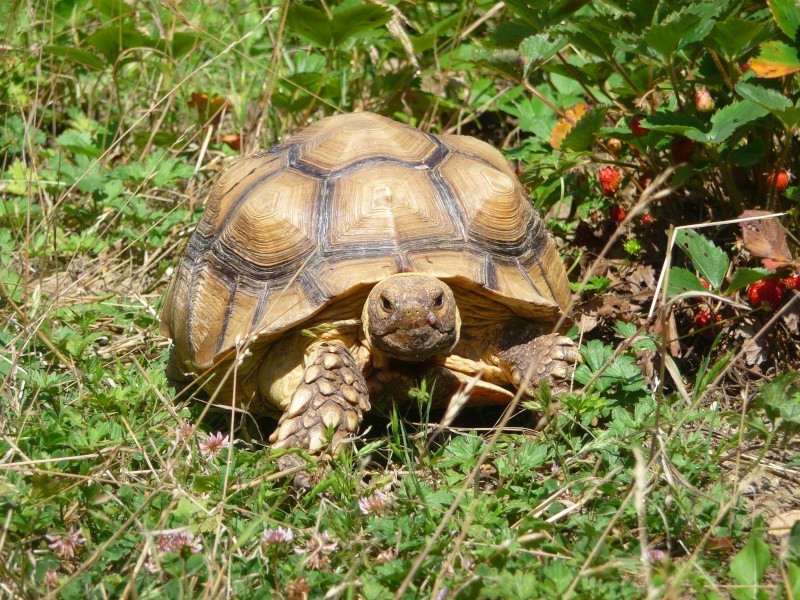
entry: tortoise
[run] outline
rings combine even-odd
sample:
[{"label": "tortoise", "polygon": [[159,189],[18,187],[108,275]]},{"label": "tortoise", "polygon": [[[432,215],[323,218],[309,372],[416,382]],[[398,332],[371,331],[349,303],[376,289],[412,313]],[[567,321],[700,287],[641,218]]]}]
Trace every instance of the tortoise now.
[{"label": "tortoise", "polygon": [[521,384],[523,394],[532,395],[545,379],[557,389],[568,385],[569,369],[580,357],[574,342],[562,335],[570,292],[565,270],[551,237],[509,164],[495,148],[470,136],[430,134],[376,114],[363,112],[324,118],[272,149],[242,159],[225,171],[212,189],[203,216],[189,240],[166,297],[161,324],[163,333],[173,341],[167,372],[170,379],[181,384],[199,380],[214,403],[280,419],[270,439],[274,447],[336,453],[343,440],[355,435],[372,399],[389,392],[402,402],[396,390],[421,373],[433,372],[442,378],[438,389],[449,393],[479,373],[481,383],[473,389],[469,404],[509,403]]}]

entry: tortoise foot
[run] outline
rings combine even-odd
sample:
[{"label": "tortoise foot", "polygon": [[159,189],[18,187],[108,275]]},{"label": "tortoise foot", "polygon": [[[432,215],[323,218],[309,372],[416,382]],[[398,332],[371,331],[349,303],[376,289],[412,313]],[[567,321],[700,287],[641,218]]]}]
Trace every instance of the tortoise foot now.
[{"label": "tortoise foot", "polygon": [[274,448],[302,448],[314,453],[327,452],[335,456],[343,439],[355,435],[362,420],[362,413],[370,408],[365,380],[352,355],[344,345],[336,342],[326,342],[318,345],[307,360],[303,380],[294,393],[288,407],[280,418],[277,430],[269,437]]},{"label": "tortoise foot", "polygon": [[523,384],[530,369],[530,378],[525,387],[525,394],[531,396],[544,380],[547,380],[555,391],[562,391],[569,388],[568,374],[581,359],[578,348],[572,340],[560,334],[547,334],[538,336],[518,344],[510,344],[498,352],[499,363],[506,369],[514,386],[518,388]]}]

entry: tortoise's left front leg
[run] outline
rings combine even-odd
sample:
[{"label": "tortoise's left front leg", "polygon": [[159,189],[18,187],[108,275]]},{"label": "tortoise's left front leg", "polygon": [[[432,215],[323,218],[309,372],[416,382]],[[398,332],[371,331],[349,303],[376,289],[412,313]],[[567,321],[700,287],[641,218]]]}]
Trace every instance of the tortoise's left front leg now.
[{"label": "tortoise's left front leg", "polygon": [[519,389],[530,369],[530,378],[523,392],[530,397],[545,379],[550,383],[551,388],[557,391],[563,391],[569,388],[569,374],[572,369],[581,359],[578,348],[572,340],[558,333],[543,333],[547,330],[541,325],[520,319],[514,319],[496,330],[491,348],[492,359],[505,373],[510,383]]}]

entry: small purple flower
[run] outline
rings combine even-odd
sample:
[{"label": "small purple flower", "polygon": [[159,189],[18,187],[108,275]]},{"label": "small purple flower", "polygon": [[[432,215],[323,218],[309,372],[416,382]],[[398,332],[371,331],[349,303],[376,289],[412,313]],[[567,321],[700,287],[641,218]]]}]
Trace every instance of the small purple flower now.
[{"label": "small purple flower", "polygon": [[294,554],[309,554],[306,564],[307,567],[313,570],[319,570],[325,568],[329,562],[329,554],[338,549],[338,543],[326,532],[313,534],[304,547],[299,547],[294,549]]},{"label": "small purple flower", "polygon": [[647,558],[650,563],[657,563],[662,562],[667,559],[667,554],[665,550],[657,548],[651,548],[647,550]]},{"label": "small purple flower", "polygon": [[383,515],[387,513],[391,506],[391,501],[388,495],[382,491],[378,490],[368,497],[360,497],[358,503],[361,512],[366,516],[373,514]]},{"label": "small purple flower", "polygon": [[265,530],[261,537],[261,542],[268,546],[278,546],[291,544],[294,539],[294,535],[291,529],[278,527],[279,528],[269,528]]},{"label": "small purple flower", "polygon": [[206,454],[210,457],[218,456],[222,449],[228,448],[230,445],[229,436],[227,435],[223,437],[221,432],[217,432],[216,434],[207,436],[206,438],[199,443],[199,448],[202,453]]},{"label": "small purple flower", "polygon": [[46,534],[45,537],[49,543],[48,546],[60,559],[66,560],[70,560],[74,558],[80,548],[84,545],[86,540],[80,530],[75,530],[73,525],[65,536],[61,536]]},{"label": "small purple flower", "polygon": [[[155,542],[157,553],[159,557],[168,553],[176,553],[185,557],[189,554],[199,554],[203,549],[202,539],[190,532],[176,532],[163,533],[156,536]],[[158,570],[152,551],[145,565],[149,572],[154,573]]]}]

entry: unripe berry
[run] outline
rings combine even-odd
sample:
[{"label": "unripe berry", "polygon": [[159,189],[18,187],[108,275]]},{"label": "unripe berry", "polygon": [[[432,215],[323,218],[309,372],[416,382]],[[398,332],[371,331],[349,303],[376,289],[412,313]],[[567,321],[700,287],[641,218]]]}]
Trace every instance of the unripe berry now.
[{"label": "unripe berry", "polygon": [[702,88],[697,91],[695,98],[695,103],[696,107],[699,112],[708,112],[714,109],[715,103],[712,97],[706,88]]}]

